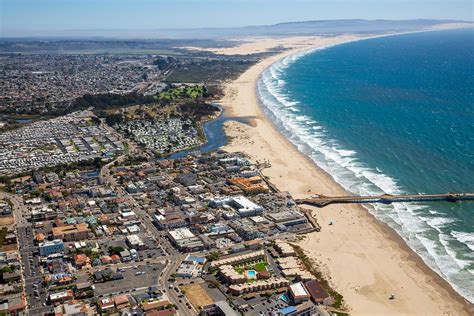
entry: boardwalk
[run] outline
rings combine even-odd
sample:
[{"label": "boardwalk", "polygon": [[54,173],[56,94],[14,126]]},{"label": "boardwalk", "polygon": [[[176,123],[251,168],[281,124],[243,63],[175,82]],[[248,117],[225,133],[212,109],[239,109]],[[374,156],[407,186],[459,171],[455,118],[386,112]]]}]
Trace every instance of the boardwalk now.
[{"label": "boardwalk", "polygon": [[387,194],[374,196],[355,196],[333,197],[329,197],[321,195],[306,199],[295,200],[299,204],[305,204],[318,207],[323,207],[332,204],[362,203],[378,203],[389,204],[397,202],[443,201],[454,202],[464,200],[474,200],[474,193],[448,193],[444,194],[419,194],[397,195],[391,195]]}]

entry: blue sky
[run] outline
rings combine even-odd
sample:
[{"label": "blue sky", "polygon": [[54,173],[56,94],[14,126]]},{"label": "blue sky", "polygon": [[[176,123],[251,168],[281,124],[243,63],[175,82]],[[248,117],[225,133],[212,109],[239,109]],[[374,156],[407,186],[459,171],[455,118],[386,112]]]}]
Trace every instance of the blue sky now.
[{"label": "blue sky", "polygon": [[40,33],[47,34],[66,30],[131,29],[135,30],[148,29],[171,28],[226,27],[269,24],[280,22],[325,19],[363,18],[368,19],[401,19],[424,18],[472,20],[473,9],[471,0],[200,0],[196,1],[186,0],[18,0],[0,0],[0,36],[10,36],[36,34]]}]

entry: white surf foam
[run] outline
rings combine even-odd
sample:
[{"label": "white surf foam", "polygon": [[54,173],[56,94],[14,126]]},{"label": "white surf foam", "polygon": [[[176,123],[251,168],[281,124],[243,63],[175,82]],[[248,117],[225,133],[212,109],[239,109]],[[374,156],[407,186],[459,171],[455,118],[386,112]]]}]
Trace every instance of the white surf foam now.
[{"label": "white surf foam", "polygon": [[[331,138],[320,124],[313,118],[300,114],[299,103],[283,91],[283,87],[280,83],[285,70],[300,58],[317,50],[324,49],[335,45],[329,45],[325,47],[289,56],[275,63],[264,71],[257,85],[257,91],[265,111],[285,136],[303,153],[309,156],[316,164],[330,175],[349,192],[360,195],[372,195],[384,193],[395,194],[404,193],[395,179],[385,174],[378,168],[370,168],[357,158],[357,151],[342,147],[336,140]],[[429,266],[449,282],[463,295],[470,301],[474,303],[474,295],[465,284],[466,280],[474,280],[472,269],[465,269],[472,263],[468,260],[458,258],[456,251],[451,248],[451,242],[455,239],[470,246],[471,251],[474,247],[474,236],[466,236],[461,232],[453,236],[449,236],[441,230],[447,225],[452,224],[452,220],[446,218],[441,214],[431,213],[432,217],[418,216],[427,206],[410,203],[399,203],[391,205],[374,205],[368,210],[396,230],[409,246],[417,252]],[[467,274],[460,274],[461,269]]]}]

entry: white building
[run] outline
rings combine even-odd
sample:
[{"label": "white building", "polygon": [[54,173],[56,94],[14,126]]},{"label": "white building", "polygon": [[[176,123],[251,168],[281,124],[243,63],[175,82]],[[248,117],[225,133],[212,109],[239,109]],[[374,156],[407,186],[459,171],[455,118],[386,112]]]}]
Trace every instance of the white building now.
[{"label": "white building", "polygon": [[187,228],[177,228],[168,232],[168,235],[172,243],[179,249],[183,251],[196,251],[204,249],[204,245],[202,241],[197,237]]},{"label": "white building", "polygon": [[211,199],[208,204],[213,207],[222,207],[229,206],[237,212],[239,216],[244,217],[260,215],[263,210],[263,208],[250,200],[243,196],[236,196],[238,197],[219,198]]}]

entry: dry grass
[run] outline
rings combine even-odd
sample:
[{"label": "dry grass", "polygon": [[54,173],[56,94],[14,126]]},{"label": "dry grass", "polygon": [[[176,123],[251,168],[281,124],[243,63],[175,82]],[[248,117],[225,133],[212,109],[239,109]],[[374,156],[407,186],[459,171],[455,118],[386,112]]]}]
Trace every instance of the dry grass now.
[{"label": "dry grass", "polygon": [[202,284],[188,284],[190,285],[185,285],[180,287],[181,290],[184,291],[186,296],[190,302],[194,307],[197,311],[202,306],[203,306],[215,303],[212,299],[201,285]]}]

